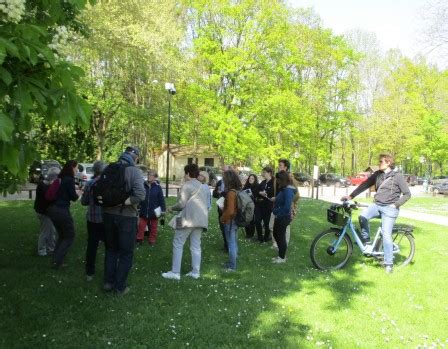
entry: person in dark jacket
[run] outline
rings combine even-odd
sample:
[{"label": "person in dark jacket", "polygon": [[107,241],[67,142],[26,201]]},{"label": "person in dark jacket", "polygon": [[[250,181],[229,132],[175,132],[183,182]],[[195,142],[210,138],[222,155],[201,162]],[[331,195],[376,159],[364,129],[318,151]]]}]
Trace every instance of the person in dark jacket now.
[{"label": "person in dark jacket", "polygon": [[51,167],[48,171],[46,179],[42,179],[38,184],[36,188],[36,195],[34,205],[34,209],[40,221],[40,232],[38,240],[38,256],[44,256],[54,253],[56,238],[56,230],[51,220],[47,214],[47,210],[50,204],[45,198],[45,193],[51,184],[58,176],[60,172],[60,169],[56,167]]},{"label": "person in dark jacket", "polygon": [[[145,228],[149,227],[149,243],[151,246],[155,246],[158,230],[158,219],[161,214],[164,214],[166,209],[163,191],[159,183],[156,181],[157,173],[149,169],[147,182],[144,183],[146,193],[145,198],[140,207],[138,231],[137,236],[137,243],[143,243]],[[156,216],[155,208],[156,209],[160,210],[160,214]]]},{"label": "person in dark jacket", "polygon": [[[254,174],[250,174],[247,179],[243,188],[243,190],[247,191],[251,197],[255,204],[255,196],[258,192],[258,185],[259,185],[257,176]],[[254,238],[253,237],[255,233],[255,214],[254,217],[252,221],[245,227],[246,237],[248,239]]]},{"label": "person in dark jacket", "polygon": [[288,245],[286,239],[286,228],[291,222],[291,216],[293,200],[297,189],[293,185],[289,173],[282,171],[278,173],[277,178],[278,192],[276,196],[273,210],[274,220],[273,235],[278,247],[278,256],[272,259],[273,263],[286,263],[286,251]]},{"label": "person in dark jacket", "polygon": [[93,165],[93,169],[94,177],[86,183],[81,200],[81,204],[89,207],[86,213],[87,229],[88,235],[86,253],[86,261],[85,263],[86,281],[92,281],[95,273],[95,265],[98,246],[100,241],[104,241],[104,227],[102,213],[102,207],[95,204],[92,189],[94,185],[98,180],[106,165],[103,161],[96,161]]},{"label": "person in dark jacket", "polygon": [[[270,220],[273,206],[274,190],[273,175],[273,169],[268,166],[262,169],[262,175],[264,180],[259,184],[255,194],[255,223],[257,234],[258,240],[260,243],[271,240],[271,235],[269,225]],[[263,234],[263,225],[264,227],[264,237]]]},{"label": "person in dark jacket", "polygon": [[58,269],[63,265],[63,261],[74,241],[75,235],[74,221],[70,212],[70,202],[78,200],[79,196],[75,186],[74,177],[78,163],[74,160],[69,160],[62,169],[59,175],[60,183],[57,195],[56,201],[48,208],[47,212],[53,223],[58,234],[58,237],[53,257],[53,262],[52,266],[54,269]]},{"label": "person in dark jacket", "polygon": [[380,154],[379,159],[379,170],[373,173],[366,181],[361,184],[348,196],[341,198],[344,200],[350,200],[369,188],[374,185],[376,189],[376,193],[374,197],[374,203],[368,206],[359,216],[359,221],[361,228],[361,238],[366,245],[364,253],[372,253],[373,247],[370,243],[370,234],[369,220],[376,217],[381,217],[385,269],[387,273],[391,273],[393,269],[393,251],[392,230],[399,213],[399,208],[410,199],[411,195],[409,188],[402,174],[398,173],[394,168],[394,160],[392,156],[388,154]]}]

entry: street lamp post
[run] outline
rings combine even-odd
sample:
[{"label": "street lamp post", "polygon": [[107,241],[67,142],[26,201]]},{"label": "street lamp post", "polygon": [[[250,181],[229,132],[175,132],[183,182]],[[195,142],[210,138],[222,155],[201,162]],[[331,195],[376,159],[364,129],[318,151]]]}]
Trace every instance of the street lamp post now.
[{"label": "street lamp post", "polygon": [[173,83],[165,83],[165,88],[168,92],[168,115],[167,136],[167,152],[166,173],[166,196],[168,199],[169,191],[169,167],[170,145],[170,139],[171,117],[171,101],[172,95],[176,94],[176,90]]}]

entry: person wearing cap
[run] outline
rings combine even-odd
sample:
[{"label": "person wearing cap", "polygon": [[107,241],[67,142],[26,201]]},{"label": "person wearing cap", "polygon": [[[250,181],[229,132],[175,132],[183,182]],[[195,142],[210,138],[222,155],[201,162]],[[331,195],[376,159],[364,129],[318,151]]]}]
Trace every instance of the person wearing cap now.
[{"label": "person wearing cap", "polygon": [[51,184],[58,176],[60,172],[60,169],[56,167],[51,167],[48,171],[46,179],[42,179],[38,184],[36,188],[36,195],[34,203],[34,209],[40,221],[40,232],[38,240],[38,256],[45,256],[54,252],[56,240],[56,230],[51,220],[47,214],[47,210],[50,204],[45,198],[45,193]]},{"label": "person wearing cap", "polygon": [[[156,242],[158,229],[158,220],[160,215],[165,213],[166,207],[162,188],[160,184],[156,179],[158,176],[155,170],[148,170],[148,177],[144,184],[146,193],[145,200],[141,203],[139,217],[139,221],[137,237],[137,243],[142,244],[144,237],[145,228],[149,227],[149,237],[148,239],[149,245],[154,246]],[[156,209],[160,210],[157,215]]]},{"label": "person wearing cap", "polygon": [[134,247],[137,232],[138,214],[138,206],[145,198],[145,193],[144,182],[139,171],[135,165],[138,161],[139,155],[139,148],[128,146],[118,159],[119,162],[125,166],[125,189],[130,195],[123,205],[119,205],[114,207],[103,207],[103,218],[105,233],[105,244],[106,248],[104,278],[103,290],[108,291],[114,291],[118,294],[126,294],[129,290],[127,283],[128,275],[132,267]]},{"label": "person wearing cap", "polygon": [[103,161],[96,161],[93,165],[93,169],[94,177],[86,183],[81,199],[81,204],[88,207],[86,214],[88,238],[87,241],[86,256],[85,269],[87,281],[92,281],[95,273],[95,264],[98,246],[100,241],[104,241],[104,227],[102,213],[102,207],[95,204],[92,189],[93,185],[97,182],[106,165]]}]

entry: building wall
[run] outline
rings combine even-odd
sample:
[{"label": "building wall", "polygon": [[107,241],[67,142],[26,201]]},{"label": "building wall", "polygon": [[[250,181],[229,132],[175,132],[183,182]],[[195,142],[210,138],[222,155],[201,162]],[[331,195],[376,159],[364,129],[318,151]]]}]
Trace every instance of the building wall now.
[{"label": "building wall", "polygon": [[[175,175],[176,179],[181,179],[184,175],[184,167],[188,162],[188,158],[193,157],[191,156],[174,157],[170,156],[170,179],[173,179],[173,175]],[[157,170],[160,177],[166,177],[166,170],[167,152],[165,151],[158,157],[158,168]],[[214,166],[217,167],[219,166],[219,157],[206,155],[206,156],[197,156],[198,162],[198,167],[204,166],[205,158],[214,158]]]}]

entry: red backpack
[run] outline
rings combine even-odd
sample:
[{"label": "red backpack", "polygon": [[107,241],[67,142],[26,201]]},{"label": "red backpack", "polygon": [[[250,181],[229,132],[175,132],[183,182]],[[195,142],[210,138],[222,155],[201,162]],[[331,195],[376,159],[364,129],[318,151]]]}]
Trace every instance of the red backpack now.
[{"label": "red backpack", "polygon": [[56,178],[50,185],[45,193],[45,200],[49,201],[47,202],[52,202],[56,201],[60,186],[61,182],[61,180],[60,178]]}]

